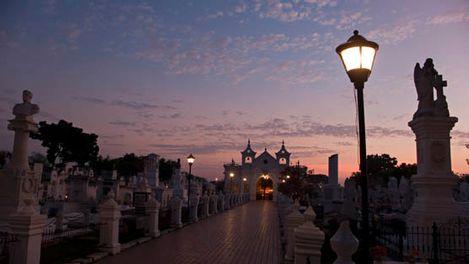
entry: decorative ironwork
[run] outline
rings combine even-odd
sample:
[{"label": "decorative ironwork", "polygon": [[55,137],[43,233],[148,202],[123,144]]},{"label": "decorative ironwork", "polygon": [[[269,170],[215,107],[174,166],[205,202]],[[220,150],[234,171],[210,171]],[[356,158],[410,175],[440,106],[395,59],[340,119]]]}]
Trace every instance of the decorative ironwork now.
[{"label": "decorative ironwork", "polygon": [[430,227],[421,227],[417,226],[407,227],[403,221],[391,221],[380,218],[374,219],[372,227],[373,236],[376,244],[384,246],[388,249],[388,257],[395,261],[416,260],[414,259],[426,260],[430,263],[434,264],[465,263],[469,263],[469,225],[466,220],[459,218],[451,223],[439,225],[435,223]]}]

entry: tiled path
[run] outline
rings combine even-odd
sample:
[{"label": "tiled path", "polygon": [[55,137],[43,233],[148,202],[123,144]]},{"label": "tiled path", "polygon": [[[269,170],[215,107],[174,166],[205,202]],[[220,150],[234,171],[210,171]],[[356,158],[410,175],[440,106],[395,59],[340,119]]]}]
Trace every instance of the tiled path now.
[{"label": "tiled path", "polygon": [[146,263],[182,264],[189,263],[234,263],[238,264],[259,263],[277,264],[280,260],[280,237],[278,223],[277,207],[272,201],[253,201],[246,204],[210,217],[171,233],[162,236],[154,240],[127,250],[115,256],[103,259],[100,263],[106,264],[125,263],[137,264]]}]

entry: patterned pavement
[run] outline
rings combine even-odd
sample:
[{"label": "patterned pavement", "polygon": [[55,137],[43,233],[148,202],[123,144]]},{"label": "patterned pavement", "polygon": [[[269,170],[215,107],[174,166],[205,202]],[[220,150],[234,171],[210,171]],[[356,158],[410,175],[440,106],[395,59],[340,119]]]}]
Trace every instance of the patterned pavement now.
[{"label": "patterned pavement", "polygon": [[166,264],[207,263],[234,263],[241,264],[260,263],[276,264],[280,262],[280,237],[276,204],[271,201],[253,201],[246,204],[213,216],[165,235],[146,243],[129,249],[115,256],[105,258],[100,263],[104,264],[139,263],[162,263]]}]

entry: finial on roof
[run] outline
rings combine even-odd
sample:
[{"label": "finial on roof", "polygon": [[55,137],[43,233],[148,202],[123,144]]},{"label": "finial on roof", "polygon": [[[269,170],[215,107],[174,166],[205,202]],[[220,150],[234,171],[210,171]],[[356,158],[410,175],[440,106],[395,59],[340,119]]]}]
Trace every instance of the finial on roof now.
[{"label": "finial on roof", "polygon": [[250,145],[250,139],[248,137],[248,145]]},{"label": "finial on roof", "polygon": [[284,140],[282,140],[282,145],[284,145]]},{"label": "finial on roof", "polygon": [[267,147],[265,147],[265,151],[267,151]]}]

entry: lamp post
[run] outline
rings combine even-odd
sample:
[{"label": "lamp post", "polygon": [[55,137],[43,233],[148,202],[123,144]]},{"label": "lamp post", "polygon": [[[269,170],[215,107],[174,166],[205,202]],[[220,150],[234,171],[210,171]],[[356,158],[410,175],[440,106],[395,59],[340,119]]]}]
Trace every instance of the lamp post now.
[{"label": "lamp post", "polygon": [[235,176],[233,172],[230,172],[229,177],[230,175],[230,193],[233,193],[232,182],[233,177]]},{"label": "lamp post", "polygon": [[188,206],[189,208],[190,198],[190,192],[191,180],[192,176],[191,171],[192,165],[195,161],[195,157],[191,154],[187,157],[187,161],[189,165],[189,169],[188,184]]},{"label": "lamp post", "polygon": [[377,51],[379,47],[377,43],[370,41],[361,36],[356,29],[353,36],[349,38],[347,42],[339,45],[336,50],[351,81],[357,91],[359,130],[360,156],[360,177],[362,201],[361,209],[362,217],[362,236],[361,241],[364,259],[369,263],[371,261],[369,254],[369,217],[368,184],[366,158],[366,144],[364,103],[363,94],[364,84],[371,73]]}]

